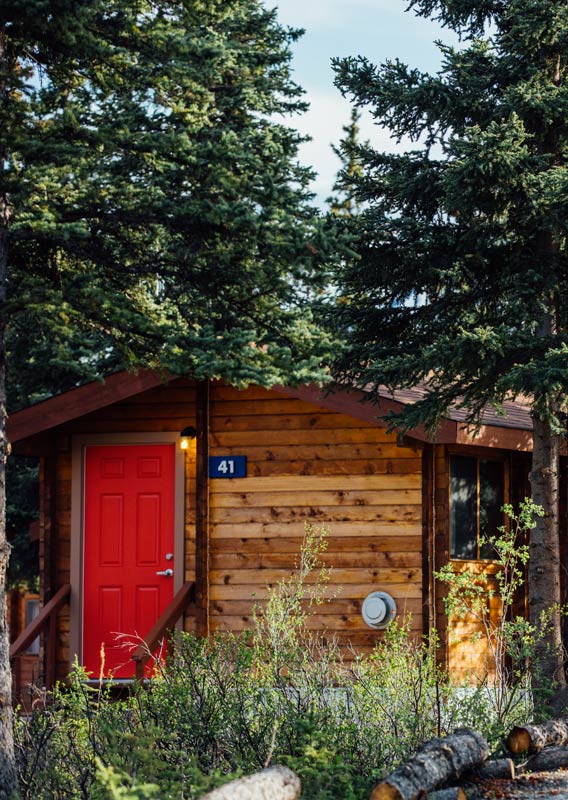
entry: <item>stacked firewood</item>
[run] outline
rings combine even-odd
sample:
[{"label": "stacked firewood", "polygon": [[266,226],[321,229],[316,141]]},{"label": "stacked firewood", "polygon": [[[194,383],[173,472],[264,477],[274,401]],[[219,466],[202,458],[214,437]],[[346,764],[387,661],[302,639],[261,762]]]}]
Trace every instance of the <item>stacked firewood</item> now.
[{"label": "stacked firewood", "polygon": [[[554,719],[542,725],[530,725],[514,728],[506,739],[507,748],[512,755],[526,754],[525,762],[517,766],[508,758],[488,761],[489,747],[483,736],[474,730],[463,728],[446,737],[433,739],[423,744],[412,758],[389,775],[373,790],[370,800],[417,800],[424,798],[431,800],[468,800],[468,784],[473,787],[481,781],[500,779],[512,780],[526,773],[548,771],[568,767],[568,719]],[[280,766],[272,766],[257,773],[229,783],[207,795],[202,800],[297,800],[301,792],[300,780],[290,769]]]},{"label": "stacked firewood", "polygon": [[526,754],[527,757],[521,765],[515,765],[511,759],[505,758],[488,762],[489,749],[486,741],[478,732],[468,729],[459,729],[450,736],[432,739],[419,748],[415,756],[383,780],[372,792],[370,800],[416,800],[427,797],[431,800],[468,800],[468,784],[472,784],[472,793],[479,782],[498,779],[512,780],[528,773],[547,771],[568,767],[568,720],[556,719],[541,725],[530,725],[514,728],[507,738],[507,748],[512,755]]},{"label": "stacked firewood", "polygon": [[522,727],[516,727],[512,730],[507,739],[507,748],[513,754],[527,753],[529,757],[523,766],[526,771],[535,772],[550,771],[568,767],[568,719],[553,719],[541,725],[529,725]]}]

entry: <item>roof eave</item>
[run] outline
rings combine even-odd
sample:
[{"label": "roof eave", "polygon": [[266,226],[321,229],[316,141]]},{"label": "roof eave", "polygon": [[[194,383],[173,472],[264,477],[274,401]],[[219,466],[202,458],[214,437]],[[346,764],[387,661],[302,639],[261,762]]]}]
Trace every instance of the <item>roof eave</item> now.
[{"label": "roof eave", "polygon": [[167,382],[172,377],[149,369],[144,369],[137,372],[118,372],[107,376],[104,380],[92,382],[55,396],[24,409],[8,417],[7,424],[7,437],[10,442],[15,443],[49,430],[79,417]]}]

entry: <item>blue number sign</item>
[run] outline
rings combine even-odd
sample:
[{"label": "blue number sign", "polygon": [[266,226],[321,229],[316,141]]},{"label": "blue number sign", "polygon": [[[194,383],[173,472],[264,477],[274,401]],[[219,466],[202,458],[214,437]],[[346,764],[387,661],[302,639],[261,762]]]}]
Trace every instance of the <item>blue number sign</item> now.
[{"label": "blue number sign", "polygon": [[239,456],[213,456],[209,457],[209,478],[242,478],[246,477],[247,469],[247,457],[243,455]]}]

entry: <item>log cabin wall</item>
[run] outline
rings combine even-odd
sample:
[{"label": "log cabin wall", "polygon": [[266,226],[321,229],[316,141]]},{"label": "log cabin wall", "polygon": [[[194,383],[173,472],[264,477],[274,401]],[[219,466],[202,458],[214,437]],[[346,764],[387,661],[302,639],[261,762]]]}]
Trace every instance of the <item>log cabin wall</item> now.
[{"label": "log cabin wall", "polygon": [[[211,480],[209,523],[209,629],[241,631],[251,625],[252,605],[263,601],[279,579],[288,576],[300,551],[306,521],[327,526],[331,532],[325,562],[333,567],[333,591],[338,595],[311,619],[310,628],[336,635],[341,643],[367,652],[382,634],[368,627],[361,617],[361,603],[370,591],[387,590],[396,600],[400,615],[412,613],[412,628],[418,635],[423,629],[422,525],[422,447],[398,446],[396,436],[385,429],[276,392],[257,388],[239,390],[216,384],[211,385],[209,442],[211,455],[246,454],[249,463],[246,479]],[[177,431],[195,423],[195,383],[181,379],[83,416],[58,428],[56,438],[56,523],[55,585],[70,582],[72,436],[90,434]],[[185,580],[195,580],[195,444],[186,454],[185,490]],[[69,614],[66,608],[60,615],[58,647],[58,675],[65,676],[70,663]],[[186,630],[195,630],[195,617],[190,613],[183,624]]]},{"label": "log cabin wall", "polygon": [[217,385],[211,388],[210,455],[246,455],[248,460],[247,478],[210,480],[210,601],[211,629],[239,631],[250,627],[253,604],[264,602],[270,589],[288,575],[300,551],[306,522],[329,528],[328,548],[322,560],[333,568],[332,591],[342,587],[334,599],[320,607],[308,624],[314,631],[336,635],[340,644],[355,646],[359,652],[370,650],[382,633],[368,627],[361,617],[361,604],[369,592],[383,589],[395,597],[400,615],[412,613],[412,629],[418,633],[423,630],[422,539],[422,468],[421,447],[397,446],[397,438],[382,428],[273,391],[253,387],[243,391]]}]

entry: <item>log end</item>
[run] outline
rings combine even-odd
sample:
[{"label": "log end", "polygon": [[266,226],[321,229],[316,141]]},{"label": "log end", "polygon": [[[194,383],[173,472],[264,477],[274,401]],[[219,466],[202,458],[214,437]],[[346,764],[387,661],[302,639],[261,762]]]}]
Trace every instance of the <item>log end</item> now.
[{"label": "log end", "polygon": [[530,734],[526,728],[515,726],[506,739],[506,745],[510,753],[517,754],[527,751],[531,748],[532,740]]},{"label": "log end", "polygon": [[387,782],[385,781],[375,787],[371,793],[370,800],[404,800],[398,789]]}]

